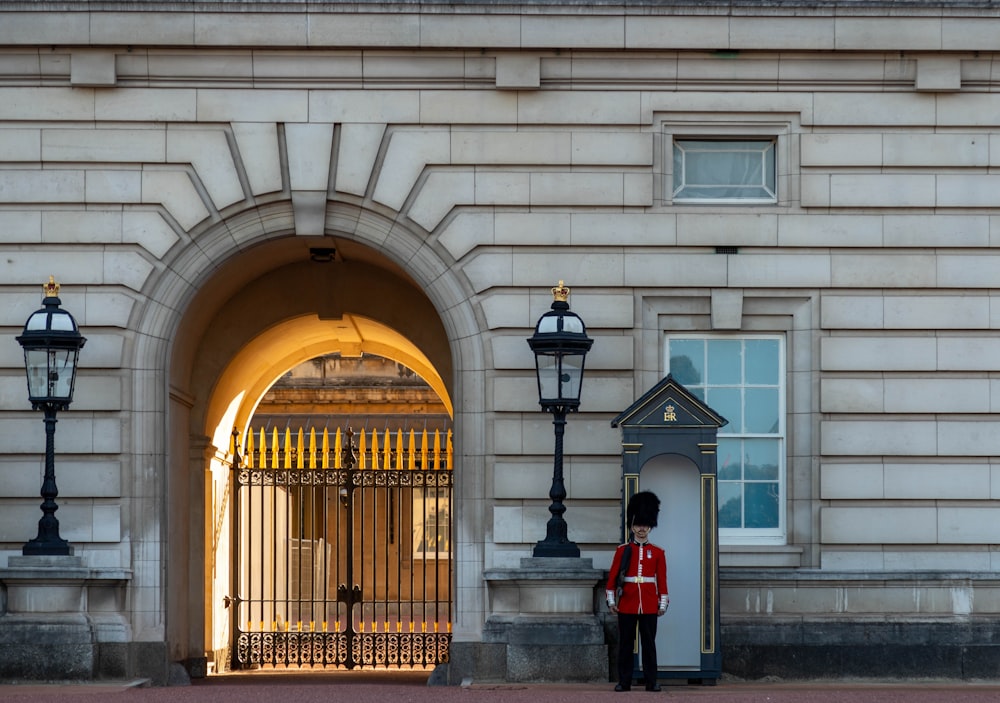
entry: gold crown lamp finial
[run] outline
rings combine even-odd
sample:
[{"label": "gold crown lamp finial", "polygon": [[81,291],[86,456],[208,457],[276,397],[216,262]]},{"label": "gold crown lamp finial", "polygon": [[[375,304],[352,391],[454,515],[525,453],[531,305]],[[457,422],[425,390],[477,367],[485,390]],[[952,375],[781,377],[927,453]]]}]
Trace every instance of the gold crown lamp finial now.
[{"label": "gold crown lamp finial", "polygon": [[567,302],[570,293],[570,289],[564,285],[564,281],[560,280],[557,286],[551,289],[554,301],[559,302]]},{"label": "gold crown lamp finial", "polygon": [[49,280],[43,287],[45,293],[45,297],[59,297],[60,285],[55,281],[54,276],[50,275]]}]

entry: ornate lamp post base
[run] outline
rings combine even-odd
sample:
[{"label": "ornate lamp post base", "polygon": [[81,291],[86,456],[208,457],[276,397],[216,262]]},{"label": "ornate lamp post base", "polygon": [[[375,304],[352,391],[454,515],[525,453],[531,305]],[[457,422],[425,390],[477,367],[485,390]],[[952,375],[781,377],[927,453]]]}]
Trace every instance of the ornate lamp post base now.
[{"label": "ornate lamp post base", "polygon": [[51,540],[44,540],[36,537],[26,543],[22,548],[22,556],[74,556],[74,549],[65,539]]}]

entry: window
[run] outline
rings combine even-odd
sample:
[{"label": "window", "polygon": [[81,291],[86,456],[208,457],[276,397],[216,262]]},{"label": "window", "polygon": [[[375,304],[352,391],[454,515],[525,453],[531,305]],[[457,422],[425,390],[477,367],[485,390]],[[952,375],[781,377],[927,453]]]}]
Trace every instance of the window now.
[{"label": "window", "polygon": [[713,337],[672,336],[667,339],[667,355],[670,373],[690,391],[729,422],[718,433],[718,501],[720,538],[731,543],[747,541],[780,541],[784,539],[784,427],[784,338],[775,336]]},{"label": "window", "polygon": [[776,203],[775,140],[676,139],[673,145],[673,202],[754,203]]},{"label": "window", "polygon": [[417,558],[428,559],[450,559],[451,542],[450,544],[451,524],[449,489],[443,488],[413,488],[413,538],[414,554]]}]

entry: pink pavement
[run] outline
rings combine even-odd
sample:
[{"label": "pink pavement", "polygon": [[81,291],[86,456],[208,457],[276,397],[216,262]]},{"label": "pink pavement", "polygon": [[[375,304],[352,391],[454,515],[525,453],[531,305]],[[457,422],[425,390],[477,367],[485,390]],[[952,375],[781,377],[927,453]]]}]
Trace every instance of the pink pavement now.
[{"label": "pink pavement", "polygon": [[140,682],[105,683],[0,685],[0,701],[42,703],[433,703],[592,703],[616,701],[620,703],[651,703],[656,699],[697,703],[983,703],[1000,701],[1000,682],[954,682],[924,681],[862,682],[846,681],[748,682],[723,680],[714,686],[664,685],[662,693],[650,693],[637,688],[628,693],[614,693],[612,684],[500,684],[482,683],[451,687],[427,686],[427,672],[347,672],[311,674],[290,673],[221,675],[195,681],[192,685],[154,688],[142,686]]}]

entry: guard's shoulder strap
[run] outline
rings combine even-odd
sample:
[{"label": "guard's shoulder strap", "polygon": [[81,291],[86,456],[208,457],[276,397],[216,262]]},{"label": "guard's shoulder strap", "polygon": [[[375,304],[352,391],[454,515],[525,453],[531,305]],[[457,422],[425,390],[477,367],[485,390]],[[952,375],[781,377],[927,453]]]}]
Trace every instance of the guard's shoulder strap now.
[{"label": "guard's shoulder strap", "polygon": [[625,543],[621,563],[621,571],[624,572],[628,567],[632,553],[632,543],[630,542]]}]

